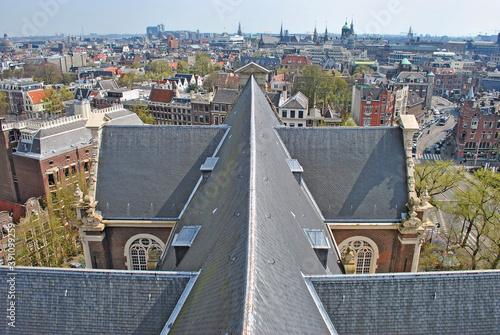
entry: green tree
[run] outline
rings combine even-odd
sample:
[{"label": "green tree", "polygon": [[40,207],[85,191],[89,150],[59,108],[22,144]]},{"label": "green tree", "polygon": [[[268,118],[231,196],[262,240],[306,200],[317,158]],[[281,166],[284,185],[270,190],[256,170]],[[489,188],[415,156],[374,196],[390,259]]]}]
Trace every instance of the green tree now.
[{"label": "green tree", "polygon": [[53,64],[48,63],[41,66],[37,66],[32,70],[34,71],[33,75],[36,80],[42,81],[46,84],[59,84],[63,83],[63,76],[61,72],[57,66]]},{"label": "green tree", "polygon": [[141,76],[134,72],[131,72],[123,75],[122,76],[119,81],[120,86],[125,87],[131,88],[133,84],[133,83],[142,81],[143,78]]},{"label": "green tree", "polygon": [[77,75],[68,73],[64,73],[62,79],[62,83],[65,85],[67,85],[77,80]]},{"label": "green tree", "polygon": [[139,69],[141,67],[140,63],[136,62],[133,62],[132,64],[132,68],[137,69]]},{"label": "green tree", "polygon": [[194,84],[189,84],[186,89],[186,92],[197,91],[198,91],[199,88],[198,85]]},{"label": "green tree", "polygon": [[167,78],[172,76],[173,75],[171,67],[168,61],[162,60],[158,60],[151,62],[148,66],[148,71],[152,72],[156,74],[160,74]]},{"label": "green tree", "polygon": [[57,267],[61,267],[73,257],[82,254],[82,250],[79,238],[78,229],[70,224],[75,218],[76,212],[72,205],[76,201],[74,196],[77,185],[86,192],[88,188],[87,180],[83,174],[71,173],[71,170],[68,175],[64,174],[64,181],[57,180],[56,185],[49,198],[42,198],[46,209],[40,208],[33,212],[28,213],[27,217],[22,219],[20,224],[17,229],[18,244],[16,250],[19,265]]},{"label": "green tree", "polygon": [[64,106],[62,102],[61,95],[54,89],[47,89],[49,90],[45,90],[45,92],[42,98],[43,101],[47,103],[45,111],[51,114],[54,114],[63,110]]},{"label": "green tree", "polygon": [[188,63],[184,61],[180,60],[177,63],[177,67],[176,72],[179,73],[189,73],[190,70],[189,67]]},{"label": "green tree", "polygon": [[340,126],[347,127],[353,127],[357,126],[357,125],[352,117],[351,113],[346,113],[342,114],[342,120]]},{"label": "green tree", "polygon": [[419,197],[426,188],[432,198],[436,195],[441,194],[447,191],[458,187],[464,176],[464,172],[463,168],[458,168],[454,166],[452,161],[427,161],[423,164],[415,165],[415,189]]},{"label": "green tree", "polygon": [[454,215],[462,224],[461,229],[452,242],[456,243],[466,252],[469,257],[471,269],[486,268],[495,269],[500,267],[500,176],[490,171],[478,170],[471,176],[464,179],[465,185],[457,190],[455,194],[456,198],[454,205],[447,208],[447,212]]},{"label": "green tree", "polygon": [[353,75],[365,73],[370,73],[375,71],[370,67],[366,65],[360,65],[358,66],[357,66],[353,74]]},{"label": "green tree", "polygon": [[313,65],[307,65],[302,69],[302,73],[298,78],[298,83],[297,88],[309,98],[309,108],[316,106],[317,96],[320,90],[324,85],[325,77],[320,66],[315,64]]},{"label": "green tree", "polygon": [[10,105],[7,100],[7,95],[3,92],[0,91],[0,115],[5,115],[9,114],[11,109]]},{"label": "green tree", "polygon": [[205,53],[197,53],[196,56],[196,60],[191,73],[199,75],[204,76],[214,71],[214,66],[211,59],[209,55]]},{"label": "green tree", "polygon": [[136,113],[143,123],[148,124],[153,124],[156,122],[155,121],[153,117],[149,111],[147,106],[141,104],[137,102],[132,108],[132,112]]},{"label": "green tree", "polygon": [[60,96],[62,101],[74,100],[74,94],[66,87],[62,87],[59,91]]}]

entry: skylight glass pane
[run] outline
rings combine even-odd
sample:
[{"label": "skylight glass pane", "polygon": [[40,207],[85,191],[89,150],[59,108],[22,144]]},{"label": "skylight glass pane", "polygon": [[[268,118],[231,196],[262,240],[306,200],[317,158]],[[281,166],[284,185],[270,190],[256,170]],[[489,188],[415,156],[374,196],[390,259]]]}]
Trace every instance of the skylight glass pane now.
[{"label": "skylight glass pane", "polygon": [[318,249],[329,249],[330,247],[327,239],[325,234],[323,230],[316,230],[304,229],[305,232],[307,236],[312,247]]},{"label": "skylight glass pane", "polygon": [[190,247],[192,244],[197,234],[201,227],[202,226],[184,226],[179,233],[175,235],[174,240],[172,244],[172,246],[186,246]]}]

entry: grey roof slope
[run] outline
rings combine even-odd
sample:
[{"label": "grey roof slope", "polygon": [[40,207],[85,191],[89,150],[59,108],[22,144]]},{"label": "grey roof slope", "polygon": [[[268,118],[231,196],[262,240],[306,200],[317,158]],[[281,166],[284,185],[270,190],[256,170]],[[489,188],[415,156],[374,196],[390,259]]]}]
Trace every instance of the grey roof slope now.
[{"label": "grey roof slope", "polygon": [[82,145],[89,144],[91,139],[91,131],[85,127],[87,120],[83,119],[52,127],[40,129],[34,137],[32,145],[29,144],[22,141],[19,142],[17,150],[20,153],[30,154],[40,158],[47,157],[65,152],[67,151]]},{"label": "grey roof slope", "polygon": [[340,220],[344,219],[361,220],[377,219],[382,220],[396,220],[401,219],[401,213],[406,212],[407,194],[407,181],[403,143],[402,130],[397,127],[332,127],[307,129],[295,128],[279,128],[278,132],[285,145],[293,158],[298,160],[304,169],[303,178],[312,195],[326,220]]},{"label": "grey roof slope", "polygon": [[500,271],[496,271],[419,273],[415,274],[398,274],[335,276],[320,278],[311,278],[312,284],[339,334],[451,334],[500,334]]},{"label": "grey roof slope", "polygon": [[238,96],[238,90],[232,89],[218,89],[214,96],[212,103],[220,103],[233,104]]},{"label": "grey roof slope", "polygon": [[15,277],[15,303],[15,328],[10,326],[4,321],[0,327],[0,333],[5,334],[153,334],[159,334],[165,325],[192,275],[163,272],[90,271],[80,270],[17,267],[12,272],[6,267],[0,267],[0,280],[6,285],[0,285],[0,301],[3,311],[7,310],[9,302],[8,297],[9,286],[6,281],[11,277]]},{"label": "grey roof slope", "polygon": [[200,168],[206,158],[212,155],[226,130],[224,127],[187,127],[165,126],[105,126],[102,133],[97,186],[96,190],[97,210],[101,211],[104,218],[177,218],[181,212],[201,175]]},{"label": "grey roof slope", "polygon": [[179,265],[175,265],[175,247],[169,246],[164,254],[160,268],[164,270],[195,271],[202,270],[171,330],[171,334],[200,333],[232,333],[309,334],[328,333],[328,329],[310,294],[301,273],[316,274],[341,273],[333,249],[328,251],[328,269],[324,269],[311,246],[303,229],[308,228],[327,232],[326,227],[294,177],[286,161],[288,157],[274,129],[279,122],[254,78],[250,78],[226,121],[230,130],[218,153],[219,161],[206,181],[202,183],[175,229],[174,233],[178,233],[184,226],[201,225],[199,233]]}]

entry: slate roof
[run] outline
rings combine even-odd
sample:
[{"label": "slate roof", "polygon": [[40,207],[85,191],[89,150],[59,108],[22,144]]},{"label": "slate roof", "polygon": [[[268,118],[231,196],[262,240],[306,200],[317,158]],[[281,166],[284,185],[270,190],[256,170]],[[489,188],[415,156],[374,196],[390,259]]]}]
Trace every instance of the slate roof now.
[{"label": "slate roof", "polygon": [[280,92],[268,92],[267,94],[271,102],[275,107],[279,107],[279,105],[281,94]]},{"label": "slate roof", "polygon": [[291,97],[280,106],[280,108],[287,108],[304,109],[308,110],[308,99],[304,94],[299,91],[295,95]]},{"label": "slate roof", "polygon": [[91,131],[85,127],[87,120],[79,120],[75,121],[52,127],[40,129],[34,137],[32,144],[20,140],[15,155],[20,153],[27,154],[37,158],[41,158],[53,156],[69,150],[78,146],[89,144],[91,139]]},{"label": "slate roof", "polygon": [[326,220],[369,220],[373,219],[396,220],[401,219],[401,213],[406,212],[407,195],[405,157],[402,130],[398,127],[329,127],[327,128],[279,128],[278,132],[293,159],[297,159],[304,169],[303,178],[312,195]]},{"label": "slate roof", "polygon": [[233,104],[238,96],[238,90],[234,89],[218,89],[214,96],[214,97],[212,101],[214,103],[218,103]]},{"label": "slate roof", "polygon": [[322,266],[308,240],[303,228],[327,232],[326,226],[292,173],[287,163],[288,156],[274,129],[280,123],[255,79],[250,78],[225,122],[231,128],[217,155],[219,160],[211,174],[200,186],[173,233],[179,233],[184,226],[201,225],[201,229],[181,262],[176,266],[175,247],[169,246],[163,256],[160,268],[164,270],[189,271],[202,271],[171,329],[171,334],[201,333],[312,334],[327,333],[328,329],[310,294],[301,273],[316,274],[340,273],[334,248],[328,250],[327,270]]},{"label": "slate roof", "polygon": [[220,127],[187,127],[165,126],[107,126],[103,128],[100,153],[96,199],[98,203],[97,209],[101,211],[104,218],[174,218],[178,217],[201,175],[199,168],[208,156],[212,155],[226,130]]},{"label": "slate roof", "polygon": [[118,89],[119,87],[116,82],[115,80],[111,79],[107,80],[103,80],[99,81],[98,86],[103,90],[109,90]]},{"label": "slate roof", "polygon": [[15,276],[15,328],[8,326],[5,317],[0,327],[0,333],[5,334],[118,334],[160,334],[193,274],[185,273],[109,271],[98,271],[18,267],[11,273],[7,267],[0,267],[0,279],[4,285],[0,285],[0,304],[5,314],[9,304],[7,279]]},{"label": "slate roof", "polygon": [[322,278],[311,278],[313,286],[327,313],[339,334],[381,334],[385,335],[394,334],[496,334],[500,332],[500,271],[445,272],[427,273],[335,276],[326,276]]}]

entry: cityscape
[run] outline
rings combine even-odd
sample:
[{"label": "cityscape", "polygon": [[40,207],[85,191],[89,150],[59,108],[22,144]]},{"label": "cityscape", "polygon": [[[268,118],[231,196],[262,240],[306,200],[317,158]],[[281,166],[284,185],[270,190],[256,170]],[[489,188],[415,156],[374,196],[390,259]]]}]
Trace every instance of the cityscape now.
[{"label": "cityscape", "polygon": [[27,1],[33,7],[23,12],[10,6],[2,16],[0,46],[0,225],[0,300],[5,314],[1,334],[494,334],[500,331],[500,37],[497,5],[480,0],[468,14],[461,0],[455,7],[450,2],[411,4],[393,0],[383,3],[336,4],[319,2],[251,3],[235,0],[193,1],[191,13],[174,14],[172,5],[153,1],[146,3],[71,3],[66,0]]}]

